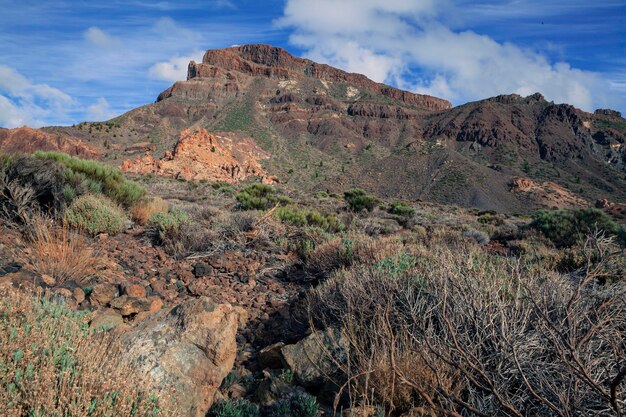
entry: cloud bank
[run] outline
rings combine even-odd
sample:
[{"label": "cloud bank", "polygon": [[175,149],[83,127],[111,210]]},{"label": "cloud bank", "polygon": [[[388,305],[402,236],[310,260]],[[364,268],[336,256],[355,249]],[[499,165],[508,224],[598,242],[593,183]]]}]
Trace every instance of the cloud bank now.
[{"label": "cloud bank", "polygon": [[569,103],[588,111],[601,107],[618,107],[624,102],[613,86],[598,73],[572,68],[567,62],[552,62],[544,54],[509,43],[500,43],[489,37],[475,32],[449,28],[445,23],[445,15],[456,7],[451,1],[345,0],[339,4],[332,0],[287,0],[283,15],[274,22],[278,27],[292,30],[289,40],[293,44],[305,50],[307,57],[353,72],[363,73],[376,81],[392,83],[402,88],[446,98],[457,104],[501,94],[515,93],[526,95],[539,91],[549,100]]},{"label": "cloud bank", "polygon": [[74,104],[74,100],[67,94],[46,84],[37,84],[32,82],[11,67],[0,64],[0,126],[11,127],[18,127],[26,124],[32,126],[41,126],[45,124],[44,120],[54,115],[63,114]]}]

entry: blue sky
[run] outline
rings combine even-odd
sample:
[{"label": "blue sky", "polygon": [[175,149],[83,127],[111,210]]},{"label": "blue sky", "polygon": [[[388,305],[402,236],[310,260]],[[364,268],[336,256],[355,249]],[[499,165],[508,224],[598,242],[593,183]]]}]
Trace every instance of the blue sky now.
[{"label": "blue sky", "polygon": [[606,106],[626,112],[626,0],[606,0],[599,2],[572,0],[275,0],[258,1],[232,0],[196,1],[64,1],[0,0],[0,126],[71,124],[86,120],[104,120],[150,102],[176,79],[184,79],[189,59],[199,60],[204,50],[248,43],[268,43],[287,48],[292,53],[343,68],[409,90],[437,95],[451,100],[455,105],[499,94],[542,92],[549,100],[571,103],[587,111]]}]

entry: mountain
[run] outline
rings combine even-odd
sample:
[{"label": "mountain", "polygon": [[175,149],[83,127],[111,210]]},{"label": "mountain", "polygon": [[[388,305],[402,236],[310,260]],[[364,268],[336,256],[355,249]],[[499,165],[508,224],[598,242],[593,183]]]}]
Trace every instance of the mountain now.
[{"label": "mountain", "polygon": [[[73,127],[43,128],[42,133],[70,138],[94,148],[104,161],[125,167],[132,172],[152,172],[188,178],[208,178],[227,160],[238,172],[247,172],[248,160],[260,163],[258,174],[304,190],[340,191],[357,186],[386,197],[427,200],[511,212],[526,212],[535,208],[586,205],[597,199],[622,202],[626,199],[626,120],[617,112],[602,109],[590,114],[570,105],[548,102],[539,94],[523,97],[516,95],[499,96],[455,107],[443,99],[404,91],[325,65],[293,56],[283,49],[267,45],[246,45],[206,52],[201,63],[190,62],[187,80],[177,82],[159,95],[155,103],[140,107],[104,123],[82,123]],[[205,130],[218,142],[218,147],[231,149],[228,155],[206,152],[200,157],[186,155],[192,160],[201,159],[208,169],[203,174],[202,164],[183,170],[185,162],[173,163],[185,129],[188,134]],[[236,182],[249,175],[226,178]],[[170,166],[160,172],[157,163]]]}]

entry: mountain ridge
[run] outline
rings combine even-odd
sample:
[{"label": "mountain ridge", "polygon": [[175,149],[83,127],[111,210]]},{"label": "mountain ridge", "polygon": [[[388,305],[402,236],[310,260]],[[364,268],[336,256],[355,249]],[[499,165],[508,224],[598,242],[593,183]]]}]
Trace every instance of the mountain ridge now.
[{"label": "mountain ridge", "polygon": [[[82,123],[74,127],[50,127],[42,130],[81,140],[99,151],[104,161],[116,165],[147,151],[155,160],[174,150],[181,132],[186,129],[202,129],[236,143],[256,143],[268,157],[262,161],[263,171],[282,182],[303,190],[340,192],[352,187],[360,187],[385,197],[423,200],[511,212],[526,212],[546,206],[546,200],[557,206],[560,200],[537,196],[538,186],[532,194],[515,187],[515,180],[525,178],[539,184],[549,182],[572,194],[568,201],[593,201],[599,199],[621,202],[626,201],[626,122],[618,112],[606,109],[588,113],[569,105],[549,102],[539,93],[524,97],[515,94],[498,96],[453,107],[445,100],[399,90],[329,66],[293,56],[283,49],[266,45],[245,45],[206,52],[201,63],[190,62],[187,80],[175,82],[158,96],[156,102],[130,111],[105,123]],[[200,173],[193,173],[194,177],[207,177]]]}]

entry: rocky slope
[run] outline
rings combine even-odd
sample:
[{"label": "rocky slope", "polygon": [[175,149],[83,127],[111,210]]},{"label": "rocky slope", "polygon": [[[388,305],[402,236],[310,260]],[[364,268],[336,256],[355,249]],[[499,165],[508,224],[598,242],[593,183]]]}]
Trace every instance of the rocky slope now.
[{"label": "rocky slope", "polygon": [[[276,176],[282,182],[307,190],[341,191],[357,186],[386,197],[418,199],[513,212],[525,212],[546,204],[536,193],[515,192],[515,178],[527,178],[539,184],[549,181],[586,201],[601,199],[622,203],[626,198],[626,121],[619,113],[608,110],[586,113],[569,105],[549,103],[540,94],[524,97],[513,95],[496,97],[452,108],[446,100],[399,90],[344,71],[293,56],[282,49],[266,45],[247,45],[206,52],[201,63],[190,62],[187,80],[177,82],[160,94],[155,103],[138,108],[105,123],[84,123],[72,128],[55,128],[55,132],[81,139],[101,152],[105,161],[116,164],[149,152],[127,169],[136,172],[146,170],[176,175],[184,170],[175,167],[161,168],[176,163],[171,154],[185,129],[203,129],[219,138],[231,139],[233,149],[250,148],[254,154],[270,156],[254,158],[261,165],[262,175]],[[187,178],[225,179],[221,168],[201,168],[208,158],[196,155],[196,168],[182,175]],[[236,164],[243,166],[250,157],[244,155]]]},{"label": "rocky slope", "polygon": [[33,152],[37,150],[52,151],[58,151],[83,158],[91,159],[95,159],[101,156],[99,152],[93,147],[74,137],[64,134],[56,134],[42,130],[25,127],[10,129],[6,129],[0,128],[0,152],[12,153],[15,152]]}]

